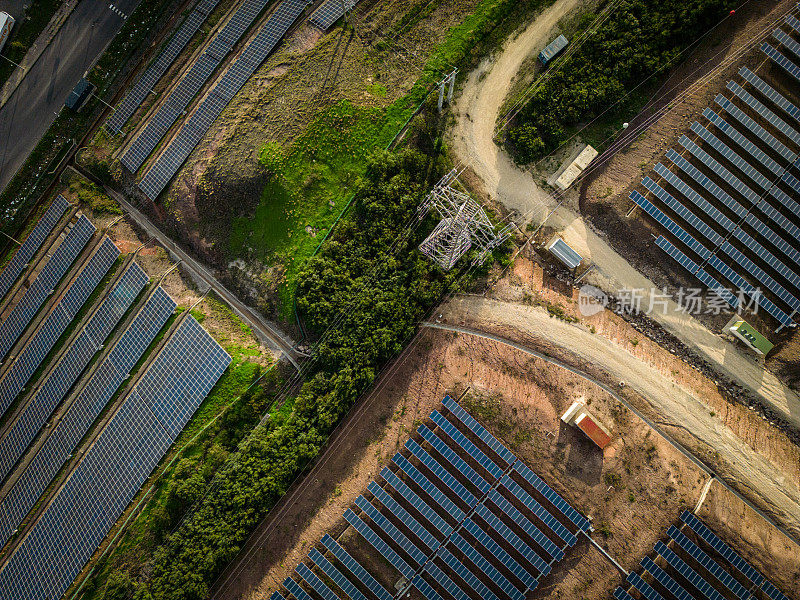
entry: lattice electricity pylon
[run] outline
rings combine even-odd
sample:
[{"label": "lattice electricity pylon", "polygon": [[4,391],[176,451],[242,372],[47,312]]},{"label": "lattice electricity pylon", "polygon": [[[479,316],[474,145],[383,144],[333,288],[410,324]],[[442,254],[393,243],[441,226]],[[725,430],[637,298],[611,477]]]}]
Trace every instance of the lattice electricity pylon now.
[{"label": "lattice electricity pylon", "polygon": [[456,68],[446,76],[439,84],[438,111],[441,112],[443,108],[445,96],[445,90],[447,87],[447,103],[451,104],[454,90],[455,81],[458,70]]},{"label": "lattice electricity pylon", "polygon": [[462,256],[474,247],[479,250],[472,266],[483,262],[490,252],[509,238],[514,224],[510,224],[497,233],[480,205],[467,194],[450,186],[457,178],[459,171],[455,168],[443,177],[423,201],[418,210],[419,219],[434,209],[442,219],[431,234],[419,246],[420,251],[433,260],[446,271],[450,270]]}]

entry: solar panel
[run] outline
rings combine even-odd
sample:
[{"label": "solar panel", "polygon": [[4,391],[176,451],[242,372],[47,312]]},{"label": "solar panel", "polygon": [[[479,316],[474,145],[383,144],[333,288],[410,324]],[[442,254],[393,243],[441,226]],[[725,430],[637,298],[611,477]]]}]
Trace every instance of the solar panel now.
[{"label": "solar panel", "polygon": [[631,572],[627,577],[627,581],[648,600],[664,600],[664,598],[654,589],[648,584],[635,572]]},{"label": "solar panel", "polygon": [[311,586],[313,590],[319,594],[324,600],[340,600],[339,596],[332,591],[315,573],[303,563],[297,565],[295,570],[301,577],[305,581]]},{"label": "solar panel", "polygon": [[[539,576],[543,577],[550,573],[551,568],[549,564],[533,550],[493,513],[484,505],[482,504],[476,507],[476,512],[492,529],[498,533],[537,570]],[[536,587],[532,584],[531,588]]]},{"label": "solar panel", "polygon": [[775,161],[716,113],[711,108],[705,108],[703,112],[704,116],[732,141],[744,150],[770,171],[775,174],[781,174],[784,169]]},{"label": "solar panel", "polygon": [[761,589],[773,600],[788,600],[788,598],[769,581],[765,579],[762,584]]},{"label": "solar panel", "polygon": [[352,10],[359,0],[328,0],[312,13],[309,21],[324,31],[326,31],[344,15],[348,11]]},{"label": "solar panel", "polygon": [[395,567],[401,574],[407,578],[413,577],[415,570],[410,566],[382,539],[362,520],[351,510],[348,508],[344,515],[346,521],[358,531],[366,541]]},{"label": "solar panel", "polygon": [[450,568],[469,586],[479,594],[482,599],[495,600],[500,599],[486,586],[459,560],[454,556],[444,547],[440,547],[437,556],[441,558],[445,563]]},{"label": "solar panel", "polygon": [[[741,204],[721,188],[704,175],[695,167],[684,158],[672,149],[667,152],[666,157],[729,209],[741,218],[745,218],[749,211]],[[701,204],[697,204],[702,208],[706,205]],[[727,219],[726,224],[733,222]],[[695,200],[694,195],[690,199]]]},{"label": "solar panel", "polygon": [[673,525],[668,530],[668,535],[686,552],[700,565],[741,600],[747,600],[750,595],[747,589],[743,586],[693,542],[683,534]]},{"label": "solar panel", "polygon": [[493,436],[464,409],[454,400],[450,396],[446,396],[443,401],[443,405],[463,424],[468,428],[491,449],[495,452],[500,459],[509,465],[513,463],[516,459],[513,453],[509,450]]},{"label": "solar panel", "polygon": [[137,172],[147,158],[155,149],[161,139],[180,116],[184,114],[190,103],[200,91],[205,83],[229,53],[234,45],[268,4],[270,0],[245,0],[237,9],[229,21],[218,31],[205,50],[169,95],[167,99],[152,117],[121,158],[121,163],[132,173]]},{"label": "solar panel", "polygon": [[517,579],[522,584],[516,588],[521,588],[523,592],[537,587],[538,581],[534,575],[530,573],[523,567],[511,556],[474,521],[468,517],[464,522],[464,529],[472,535],[477,541],[482,546],[494,557],[502,563]]},{"label": "solar panel", "polygon": [[349,579],[323,556],[318,550],[314,548],[310,552],[308,556],[323,572],[329,578],[352,600],[368,600],[352,583]]},{"label": "solar panel", "polygon": [[437,411],[433,411],[431,418],[451,439],[463,449],[496,479],[502,478],[504,471],[449,421]]},{"label": "solar panel", "polygon": [[443,457],[463,475],[479,490],[484,493],[488,492],[491,487],[491,485],[473,469],[451,448],[439,437],[424,425],[420,425],[417,430],[420,436],[426,441]]},{"label": "solar panel", "polygon": [[444,600],[444,598],[439,594],[418,574],[414,578],[411,583],[415,587],[420,591],[427,600]]},{"label": "solar panel", "polygon": [[669,575],[654,563],[649,557],[645,557],[641,562],[642,566],[666,589],[679,600],[693,600],[692,596],[679,584]]},{"label": "solar panel", "polygon": [[177,32],[173,35],[168,44],[146,71],[136,82],[117,106],[105,125],[113,133],[119,133],[147,96],[154,88],[206,19],[208,15],[220,1],[218,0],[202,0],[192,12],[186,18]]},{"label": "solar panel", "polygon": [[786,15],[785,22],[796,32],[800,32],[800,20],[796,19],[793,15]]},{"label": "solar panel", "polygon": [[330,535],[326,534],[321,541],[324,547],[332,553],[337,560],[380,600],[393,600],[393,595],[386,590],[381,584],[354,559]]},{"label": "solar panel", "polygon": [[451,596],[457,600],[471,600],[470,596],[466,593],[431,560],[426,563],[424,567],[425,571],[429,573],[441,587],[447,591]]},{"label": "solar panel", "polygon": [[276,591],[270,596],[270,600],[285,600],[283,596],[280,592]]},{"label": "solar panel", "polygon": [[764,53],[785,70],[798,81],[800,81],[800,68],[769,44],[765,42],[762,44],[761,49]]},{"label": "solar panel", "polygon": [[726,87],[742,100],[763,118],[784,135],[797,144],[800,144],[800,134],[796,130],[783,120],[735,82],[729,81]]},{"label": "solar panel", "polygon": [[75,260],[94,234],[95,228],[85,216],[81,216],[45,265],[19,302],[0,326],[0,360],[4,359],[24,330],[70,268]]},{"label": "solar panel", "polygon": [[[530,495],[507,474],[501,481],[501,485],[507,489],[512,495],[518,499],[538,518],[560,538],[570,546],[574,546],[577,541],[576,536],[572,533],[546,509]],[[496,496],[492,496],[493,501]]]},{"label": "solar panel", "polygon": [[727,98],[719,93],[715,98],[715,102],[724,110],[773,149],[777,153],[789,162],[796,160],[797,155],[781,142],[747,115]]},{"label": "solar panel", "polygon": [[513,465],[513,469],[521,476],[579,529],[586,532],[591,531],[591,525],[586,517],[581,514],[568,503],[542,480],[530,469],[524,463],[517,462]]},{"label": "solar panel", "polygon": [[383,479],[394,489],[435,527],[439,531],[445,536],[449,536],[453,528],[432,508],[413,491],[388,468],[384,467],[381,472]]},{"label": "solar panel", "polygon": [[[537,527],[524,515],[519,511],[495,489],[490,493],[489,498],[504,513],[509,517],[520,527],[541,547],[552,557],[559,562],[564,556],[564,551],[557,545]],[[566,534],[572,535],[565,529]]]},{"label": "solar panel", "polygon": [[4,298],[20,275],[28,265],[30,261],[50,234],[65,212],[71,206],[63,196],[58,195],[53,201],[0,274],[0,301]]},{"label": "solar panel", "polygon": [[721,539],[693,514],[685,510],[680,517],[695,533],[728,561],[732,565],[750,580],[754,585],[760,585],[764,579],[764,577],[727,545]]},{"label": "solar panel", "polygon": [[440,544],[439,540],[434,536],[412,516],[396,501],[383,489],[374,481],[369,484],[368,489],[378,500],[385,507],[402,522],[432,551],[436,549]]},{"label": "solar panel", "polygon": [[300,587],[299,584],[290,578],[287,578],[283,584],[286,589],[298,600],[314,600],[311,596]]},{"label": "solar panel", "polygon": [[82,268],[79,273],[14,360],[9,369],[0,380],[0,415],[5,412],[50,352],[119,255],[119,251],[110,239],[106,238],[91,258]]},{"label": "solar panel", "polygon": [[739,71],[740,76],[774,104],[780,108],[787,114],[797,120],[800,120],[800,109],[760,78],[747,67],[742,67]]},{"label": "solar panel", "polygon": [[5,517],[0,523],[0,538],[4,543],[33,506],[55,476],[86,432],[119,387],[175,309],[175,303],[159,286],[105,358],[99,365],[58,423],[52,429],[47,438],[31,459],[22,473],[0,505],[0,514]]},{"label": "solar panel", "polygon": [[470,508],[474,506],[479,500],[470,492],[448,471],[443,466],[412,439],[406,441],[405,447],[440,480],[445,486],[451,490]]},{"label": "solar panel", "polygon": [[792,53],[796,56],[800,56],[800,45],[781,29],[775,29],[773,32],[773,37],[777,40]]},{"label": "solar panel", "polygon": [[617,587],[614,592],[614,598],[617,600],[634,600],[622,587]]},{"label": "solar panel", "polygon": [[396,543],[406,552],[409,557],[419,565],[424,564],[427,555],[422,551],[406,536],[385,516],[370,502],[364,496],[360,496],[355,500],[355,505],[363,511],[370,519],[373,523],[379,527]]},{"label": "solar panel", "polygon": [[495,584],[509,596],[515,600],[524,600],[525,594],[518,589],[488,561],[466,540],[458,533],[458,532],[454,532],[449,541],[456,547]]},{"label": "solar panel", "polygon": [[699,123],[695,121],[689,128],[738,169],[756,183],[763,189],[767,189],[772,185],[771,181],[757,170],[749,163],[741,157]]},{"label": "solar panel", "polygon": [[458,506],[443,493],[410,463],[405,457],[398,453],[392,459],[395,464],[401,469],[422,489],[438,504],[444,509],[446,513],[459,522],[464,519],[465,513]]},{"label": "solar panel", "polygon": [[761,197],[717,161],[709,155],[687,137],[688,136],[682,135],[679,141],[689,152],[720,177],[729,185],[752,203],[757,203]]},{"label": "solar panel", "polygon": [[655,551],[660,555],[682,576],[688,581],[698,590],[702,592],[707,599],[712,600],[725,600],[725,597],[714,589],[708,582],[663,543],[659,541],[655,547]]},{"label": "solar panel", "polygon": [[154,199],[160,194],[194,149],[223,110],[277,45],[291,26],[312,0],[283,0],[268,19],[263,27],[221,77],[209,94],[201,101],[197,109],[144,176],[139,187],[149,198]]},{"label": "solar panel", "polygon": [[703,260],[707,260],[712,254],[709,250],[667,216],[637,191],[633,190],[629,197],[641,208],[691,249],[696,254]]}]

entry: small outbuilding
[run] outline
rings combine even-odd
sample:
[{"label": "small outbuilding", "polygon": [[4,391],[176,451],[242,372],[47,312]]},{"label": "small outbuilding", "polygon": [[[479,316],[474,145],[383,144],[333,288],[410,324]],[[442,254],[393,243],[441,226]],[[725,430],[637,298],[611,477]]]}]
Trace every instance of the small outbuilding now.
[{"label": "small outbuilding", "polygon": [[561,262],[571,270],[576,269],[582,261],[582,257],[577,252],[567,245],[565,241],[556,235],[546,247],[547,250]]},{"label": "small outbuilding", "polygon": [[566,166],[555,182],[556,187],[563,191],[570,187],[589,165],[594,158],[598,155],[598,151],[588,144],[571,163]]},{"label": "small outbuilding", "polygon": [[563,35],[560,35],[549,44],[540,52],[538,57],[543,66],[545,66],[566,48],[569,43],[568,39]]},{"label": "small outbuilding", "polygon": [[84,78],[83,77],[70,93],[65,103],[66,107],[77,112],[79,112],[94,90],[95,86]]},{"label": "small outbuilding", "polygon": [[594,443],[602,450],[610,443],[612,438],[610,433],[594,416],[589,413],[583,400],[576,400],[563,415],[561,419],[565,424],[577,427]]},{"label": "small outbuilding", "polygon": [[729,331],[735,336],[741,340],[756,353],[764,357],[773,349],[774,345],[765,337],[761,334],[752,326],[743,320],[737,320],[729,327]]}]

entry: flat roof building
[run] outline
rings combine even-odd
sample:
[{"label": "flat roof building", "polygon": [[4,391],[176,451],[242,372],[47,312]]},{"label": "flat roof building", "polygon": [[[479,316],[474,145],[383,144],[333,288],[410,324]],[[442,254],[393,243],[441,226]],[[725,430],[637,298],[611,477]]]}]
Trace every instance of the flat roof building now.
[{"label": "flat roof building", "polygon": [[546,249],[561,262],[571,270],[573,270],[579,266],[583,258],[574,250],[570,247],[559,237],[555,237],[548,245]]},{"label": "flat roof building", "polygon": [[593,416],[589,413],[583,400],[576,400],[564,414],[561,418],[566,424],[575,426],[579,429],[594,443],[602,450],[611,442],[612,437],[609,431]]},{"label": "flat roof building", "polygon": [[746,344],[759,355],[766,356],[772,350],[774,346],[767,338],[762,335],[752,326],[743,320],[737,320],[728,330]]},{"label": "flat roof building", "polygon": [[539,53],[538,57],[541,63],[545,66],[562,51],[566,48],[569,43],[568,39],[564,35],[560,35],[549,44]]}]

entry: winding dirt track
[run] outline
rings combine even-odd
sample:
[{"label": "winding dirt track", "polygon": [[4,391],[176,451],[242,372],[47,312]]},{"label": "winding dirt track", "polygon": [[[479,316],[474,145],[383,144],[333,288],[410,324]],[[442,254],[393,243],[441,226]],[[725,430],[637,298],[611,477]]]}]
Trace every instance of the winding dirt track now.
[{"label": "winding dirt track", "polygon": [[[472,168],[481,180],[487,195],[538,224],[556,204],[553,198],[538,187],[531,174],[516,167],[511,159],[492,140],[495,123],[502,103],[508,93],[513,79],[526,59],[546,43],[551,30],[557,21],[579,5],[580,0],[557,0],[514,39],[508,41],[499,54],[486,60],[470,74],[455,107],[457,121],[452,133],[452,147],[458,159]],[[713,333],[689,315],[679,312],[675,302],[669,302],[666,311],[656,310],[652,316],[668,331],[676,336],[702,356],[729,378],[758,395],[794,426],[800,428],[800,397],[750,358],[745,356],[732,344]],[[643,306],[649,306],[649,291],[655,288],[654,284],[636,270],[585,223],[580,215],[561,205],[548,220],[548,225],[557,228],[568,243],[596,266],[594,270],[586,280],[608,291],[643,289]]]}]

